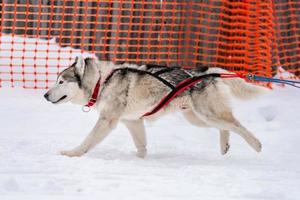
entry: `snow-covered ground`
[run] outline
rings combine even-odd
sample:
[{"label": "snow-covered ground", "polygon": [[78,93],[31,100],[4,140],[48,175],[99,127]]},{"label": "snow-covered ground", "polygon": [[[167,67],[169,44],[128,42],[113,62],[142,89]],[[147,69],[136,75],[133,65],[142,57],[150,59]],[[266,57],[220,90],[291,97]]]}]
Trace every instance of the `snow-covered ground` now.
[{"label": "snow-covered ground", "polygon": [[263,145],[263,151],[259,154],[253,151],[239,136],[232,134],[231,139],[231,148],[228,154],[223,157],[219,152],[218,130],[192,127],[179,115],[167,116],[154,123],[147,123],[148,147],[149,155],[144,159],[135,158],[135,150],[128,132],[123,125],[119,125],[105,141],[85,156],[78,158],[69,158],[58,154],[59,150],[72,148],[81,142],[95,123],[97,114],[92,112],[86,113],[81,112],[81,107],[68,104],[55,106],[45,101],[42,96],[44,91],[0,88],[0,200],[19,199],[107,199],[127,200],[140,199],[146,200],[169,199],[195,200],[260,199],[296,200],[300,198],[300,107],[300,90],[293,88],[277,88],[269,94],[255,100],[247,102],[240,102],[234,101],[233,106],[236,117],[260,139]]},{"label": "snow-covered ground", "polygon": [[[298,200],[300,195],[300,121],[300,90],[288,87],[277,88],[269,94],[255,100],[247,102],[234,101],[233,106],[237,118],[260,139],[263,145],[263,151],[258,155],[239,136],[231,134],[231,149],[225,157],[220,154],[218,132],[214,129],[202,129],[190,126],[179,114],[165,117],[154,123],[147,123],[148,147],[148,156],[144,159],[135,158],[135,149],[128,132],[123,125],[119,125],[105,141],[85,156],[78,158],[71,158],[59,155],[58,151],[72,148],[80,143],[95,123],[97,116],[95,112],[83,113],[80,107],[69,104],[57,106],[52,105],[44,100],[42,96],[45,91],[0,88],[0,200],[21,199],[66,199],[103,199],[132,200],[136,199],[151,200],[196,200],[259,199]],[[57,66],[65,66],[82,52],[69,48],[61,48],[53,40],[49,41],[31,38],[13,37],[3,34],[0,38],[0,74],[3,79],[23,79],[19,72],[25,71],[25,80],[36,78],[31,74],[36,70],[38,78],[45,81],[45,71],[54,73],[46,78],[56,80]],[[10,82],[2,82],[2,86],[10,86]],[[33,82],[26,82],[25,86],[32,87]],[[22,82],[13,84],[17,86],[23,86]],[[10,75],[11,70],[20,74]],[[45,83],[41,82],[37,85],[43,87]],[[30,64],[36,64],[37,68],[33,68]],[[84,56],[91,55],[83,51]],[[25,59],[15,59],[23,56]],[[33,53],[34,48],[39,51]],[[38,57],[35,61],[32,56]]]}]

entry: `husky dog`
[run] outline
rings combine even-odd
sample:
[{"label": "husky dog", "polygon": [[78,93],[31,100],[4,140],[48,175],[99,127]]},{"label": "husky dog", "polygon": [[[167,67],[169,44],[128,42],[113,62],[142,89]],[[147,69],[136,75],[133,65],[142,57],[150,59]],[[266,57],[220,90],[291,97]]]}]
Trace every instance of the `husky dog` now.
[{"label": "husky dog", "polygon": [[[152,110],[165,95],[170,92],[170,85],[175,85],[187,78],[197,75],[215,73],[225,73],[228,71],[218,68],[210,68],[205,71],[201,68],[193,70],[184,70],[180,68],[176,68],[172,69],[165,67],[129,64],[126,63],[118,65],[108,61],[99,61],[98,59],[77,57],[75,62],[70,66],[59,74],[56,84],[44,95],[46,99],[54,104],[58,104],[69,102],[84,105],[88,102],[92,95],[96,84],[100,81],[100,89],[93,107],[99,112],[99,117],[97,122],[94,127],[84,141],[77,147],[71,150],[65,151],[61,151],[61,155],[72,156],[80,156],[86,153],[103,140],[116,126],[118,122],[123,122],[130,132],[137,150],[137,156],[144,158],[147,152],[144,120],[156,119],[168,113],[176,111],[181,111],[184,117],[193,125],[200,127],[214,127],[220,130],[220,139],[221,153],[226,154],[229,148],[229,131],[239,134],[255,151],[260,152],[262,147],[260,141],[248,130],[240,124],[238,120],[234,118],[229,103],[229,97],[232,95],[241,99],[249,99],[265,92],[266,89],[258,86],[247,83],[242,78],[208,78],[204,81],[185,90],[173,99],[168,105],[164,107],[158,112],[149,116],[144,116],[144,114]],[[120,69],[115,71],[111,73],[113,69]],[[156,77],[150,75],[156,73]]]}]

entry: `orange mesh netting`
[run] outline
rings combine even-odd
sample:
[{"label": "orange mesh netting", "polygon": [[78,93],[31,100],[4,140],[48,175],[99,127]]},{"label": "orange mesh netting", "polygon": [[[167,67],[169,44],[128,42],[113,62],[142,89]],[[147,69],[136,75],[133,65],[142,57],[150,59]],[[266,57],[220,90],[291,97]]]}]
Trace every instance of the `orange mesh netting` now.
[{"label": "orange mesh netting", "polygon": [[0,4],[0,86],[21,86],[27,88],[46,88],[56,79],[57,73],[74,60],[75,56],[86,53],[96,54],[101,60],[110,60],[117,63],[130,62],[141,64],[157,64],[171,66],[180,66],[190,68],[203,65],[220,67],[242,73],[252,73],[269,77],[275,75],[279,66],[299,77],[300,53],[300,2],[296,0],[263,0],[259,1],[253,0],[148,0],[135,1],[131,0],[69,1],[34,0],[30,1],[21,0],[17,1],[3,0]]}]

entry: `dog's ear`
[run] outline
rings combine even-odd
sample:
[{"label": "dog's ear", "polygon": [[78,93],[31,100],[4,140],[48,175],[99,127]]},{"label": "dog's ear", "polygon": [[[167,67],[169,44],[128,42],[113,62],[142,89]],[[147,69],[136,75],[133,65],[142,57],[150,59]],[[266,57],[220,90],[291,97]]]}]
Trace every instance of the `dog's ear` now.
[{"label": "dog's ear", "polygon": [[81,56],[77,57],[76,56],[75,63],[76,63],[75,66],[75,74],[79,76],[81,78],[82,78],[85,70],[85,59]]}]

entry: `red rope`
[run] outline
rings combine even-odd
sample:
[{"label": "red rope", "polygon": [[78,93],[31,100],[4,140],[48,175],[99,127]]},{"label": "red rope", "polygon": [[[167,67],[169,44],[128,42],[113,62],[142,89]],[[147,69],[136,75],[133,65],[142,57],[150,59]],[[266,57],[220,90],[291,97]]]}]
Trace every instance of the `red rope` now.
[{"label": "red rope", "polygon": [[220,76],[222,78],[239,78],[246,79],[247,77],[245,75],[241,74],[231,74],[227,73],[229,74],[225,73],[221,73]]}]

